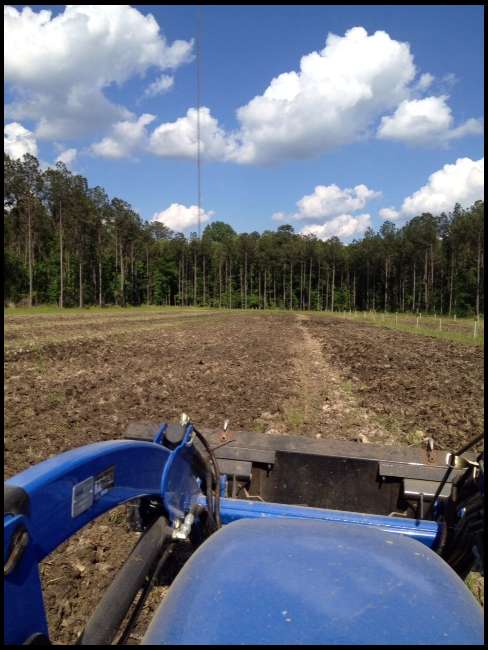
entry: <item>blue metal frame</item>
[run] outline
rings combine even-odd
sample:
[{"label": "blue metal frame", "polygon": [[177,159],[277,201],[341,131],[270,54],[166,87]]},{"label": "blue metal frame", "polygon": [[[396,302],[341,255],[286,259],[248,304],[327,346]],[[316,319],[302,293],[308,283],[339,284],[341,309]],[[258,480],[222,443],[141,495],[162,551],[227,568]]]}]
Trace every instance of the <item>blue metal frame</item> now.
[{"label": "blue metal frame", "polygon": [[[266,518],[311,519],[373,527],[389,533],[397,533],[414,539],[433,549],[436,547],[440,533],[440,525],[434,521],[420,520],[331,510],[317,508],[226,498],[220,500],[221,521],[224,525],[240,519],[259,518]],[[204,497],[199,497],[198,504],[205,505],[206,501]]]},{"label": "blue metal frame", "polygon": [[[21,524],[28,530],[29,542],[16,568],[5,577],[4,588],[5,644],[21,644],[32,634],[38,632],[48,635],[38,565],[46,556],[80,529],[99,516],[125,502],[145,496],[161,496],[172,521],[185,515],[194,503],[206,504],[206,497],[201,493],[199,480],[192,474],[191,462],[194,449],[191,443],[193,431],[190,423],[186,429],[182,442],[172,451],[163,446],[166,425],[162,425],[153,442],[122,440],[96,443],[67,452],[33,467],[8,480],[5,485],[21,487],[29,496],[29,511],[26,515],[4,516],[4,564],[7,559],[13,534]],[[434,549],[439,535],[439,526],[434,522],[413,520],[286,505],[221,498],[221,517],[224,524],[245,518],[270,517],[314,519],[368,526],[414,538]],[[99,494],[80,514],[74,515],[72,509],[74,488],[82,482],[113,471],[113,484]]]},{"label": "blue metal frame", "polygon": [[[162,472],[170,455],[170,451],[160,445],[139,441],[111,441],[97,443],[70,451],[32,467],[7,481],[6,485],[22,487],[29,496],[29,511],[27,515],[7,515],[4,519],[4,564],[7,559],[12,536],[19,525],[23,524],[29,533],[29,542],[17,567],[4,579],[4,598],[5,644],[21,644],[32,634],[39,632],[47,634],[47,626],[43,603],[38,565],[46,556],[80,529],[100,515],[127,501],[140,497],[160,494]],[[73,518],[71,508],[74,487],[89,477],[93,477],[114,466],[114,485],[84,512]]]},{"label": "blue metal frame", "polygon": [[[191,461],[195,450],[192,444],[193,428],[191,422],[186,428],[182,441],[171,453],[163,469],[161,480],[161,495],[167,510],[170,522],[174,523],[176,519],[183,519],[197,499],[201,493],[199,480],[193,475]],[[162,439],[162,435],[157,435],[155,440]]]}]

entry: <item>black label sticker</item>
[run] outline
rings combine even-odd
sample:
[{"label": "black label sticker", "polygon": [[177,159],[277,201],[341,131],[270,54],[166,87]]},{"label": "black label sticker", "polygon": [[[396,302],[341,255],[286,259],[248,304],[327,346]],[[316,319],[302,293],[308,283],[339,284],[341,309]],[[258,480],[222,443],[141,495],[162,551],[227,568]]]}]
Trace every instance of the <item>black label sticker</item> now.
[{"label": "black label sticker", "polygon": [[111,466],[97,475],[94,482],[94,499],[96,500],[100,498],[107,493],[109,489],[113,487],[115,482],[115,466]]}]

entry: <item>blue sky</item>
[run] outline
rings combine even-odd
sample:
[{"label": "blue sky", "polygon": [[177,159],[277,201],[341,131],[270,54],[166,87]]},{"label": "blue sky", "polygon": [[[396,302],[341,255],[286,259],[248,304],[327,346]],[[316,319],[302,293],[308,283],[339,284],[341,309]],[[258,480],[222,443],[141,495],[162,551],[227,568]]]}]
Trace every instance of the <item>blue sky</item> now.
[{"label": "blue sky", "polygon": [[[202,159],[202,207],[212,218],[227,221],[238,231],[273,229],[285,221],[323,238],[337,233],[344,240],[361,235],[367,225],[378,228],[386,217],[381,208],[394,208],[388,215],[400,224],[420,209],[442,210],[457,200],[466,205],[482,196],[483,117],[483,8],[479,6],[212,6],[201,9],[201,53],[202,106],[208,107],[211,116],[207,133],[214,149]],[[131,14],[121,10],[107,16],[89,17],[99,36],[88,34],[82,9],[67,19],[64,6],[35,6],[32,11],[50,10],[40,22],[15,4],[6,23],[6,122],[9,126],[5,149],[15,155],[33,148],[44,164],[51,164],[62,151],[77,149],[66,157],[72,170],[87,176],[90,185],[102,185],[110,195],[126,199],[146,220],[156,215],[187,232],[196,229],[189,208],[197,203],[195,155],[181,145],[181,128],[191,132],[192,122],[178,124],[196,104],[196,65],[193,57],[197,9],[192,6],[135,6]],[[299,73],[298,94],[290,93],[288,80],[280,85],[286,96],[278,100],[262,98],[274,78],[291,71]],[[172,53],[176,66],[165,67],[169,54],[148,52],[150,41],[156,50],[162,33],[168,50],[176,40],[187,44]],[[329,32],[338,36],[341,54],[326,68],[324,49]],[[145,91],[162,74],[173,77],[173,87],[161,94],[149,97]],[[19,51],[20,35],[38,33],[38,53]],[[143,37],[148,14],[152,14],[161,32]],[[300,74],[300,59],[314,52],[323,54],[308,58],[312,77]],[[143,113],[152,116],[145,127],[133,127]],[[169,125],[162,136],[153,135],[161,124]],[[69,106],[82,78],[76,106]],[[387,32],[387,42],[374,36],[376,31]],[[236,109],[247,106],[244,117],[238,118]],[[129,125],[117,131],[113,125],[125,121]],[[56,121],[58,109],[66,124]],[[397,78],[405,79],[393,93]],[[356,83],[365,85],[354,96]],[[249,103],[257,96],[261,98],[254,107]],[[120,43],[108,46],[109,38]],[[167,212],[172,203],[180,207]]]}]

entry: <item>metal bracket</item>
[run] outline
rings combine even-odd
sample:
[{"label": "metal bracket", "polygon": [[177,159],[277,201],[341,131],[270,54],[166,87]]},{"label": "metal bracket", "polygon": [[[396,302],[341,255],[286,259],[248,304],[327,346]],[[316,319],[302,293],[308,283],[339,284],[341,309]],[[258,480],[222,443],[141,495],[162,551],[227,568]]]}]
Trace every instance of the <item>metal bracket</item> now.
[{"label": "metal bracket", "polygon": [[19,562],[25,549],[29,542],[29,535],[27,529],[21,524],[14,533],[12,539],[8,558],[4,565],[4,576],[9,575],[15,569]]}]

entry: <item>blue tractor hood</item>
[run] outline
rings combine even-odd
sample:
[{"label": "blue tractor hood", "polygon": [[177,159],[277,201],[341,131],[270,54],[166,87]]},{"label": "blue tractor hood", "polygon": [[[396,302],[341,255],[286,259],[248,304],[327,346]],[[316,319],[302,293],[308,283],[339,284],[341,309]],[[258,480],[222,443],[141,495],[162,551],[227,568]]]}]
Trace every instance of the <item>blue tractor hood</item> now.
[{"label": "blue tractor hood", "polygon": [[318,521],[264,518],[230,523],[211,536],[192,556],[173,583],[166,597],[159,607],[143,640],[143,644],[393,644],[483,644],[483,617],[482,610],[462,581],[443,560],[423,544],[407,537],[364,526]]}]

